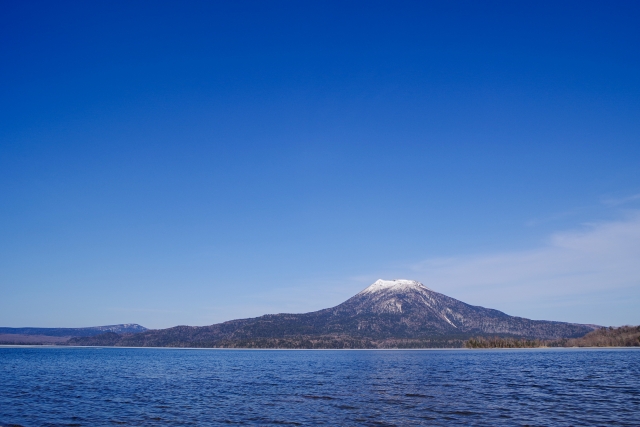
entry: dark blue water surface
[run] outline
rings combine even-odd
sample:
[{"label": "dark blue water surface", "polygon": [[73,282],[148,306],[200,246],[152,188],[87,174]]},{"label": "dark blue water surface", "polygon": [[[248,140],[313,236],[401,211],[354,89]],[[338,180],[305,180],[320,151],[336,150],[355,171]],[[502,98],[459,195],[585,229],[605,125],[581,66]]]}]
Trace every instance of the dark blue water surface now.
[{"label": "dark blue water surface", "polygon": [[562,350],[352,351],[290,351],[84,348],[0,348],[0,426],[172,426],[189,425],[208,426],[233,424],[264,425],[494,425],[603,425],[640,425],[640,351],[631,349]]}]

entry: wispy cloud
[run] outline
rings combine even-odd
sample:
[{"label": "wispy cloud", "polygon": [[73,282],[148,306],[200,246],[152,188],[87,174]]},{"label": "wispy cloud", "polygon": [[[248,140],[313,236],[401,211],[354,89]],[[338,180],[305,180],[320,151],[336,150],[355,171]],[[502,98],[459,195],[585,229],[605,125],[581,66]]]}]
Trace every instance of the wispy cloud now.
[{"label": "wispy cloud", "polygon": [[618,206],[626,204],[633,202],[640,201],[640,193],[629,196],[616,198],[607,198],[602,200],[602,203],[609,206]]},{"label": "wispy cloud", "polygon": [[[623,295],[640,300],[640,213],[636,212],[623,220],[585,225],[582,230],[553,234],[542,247],[524,251],[476,255],[446,258],[431,258],[410,267],[413,275],[436,290],[472,303],[493,307],[511,307],[523,314],[548,313],[541,306],[562,305],[569,307],[576,304],[597,308],[598,302],[605,303],[608,297]],[[596,317],[605,318],[601,312],[593,315],[594,322]],[[640,322],[639,314],[634,321]],[[615,310],[614,306],[604,310]]]}]

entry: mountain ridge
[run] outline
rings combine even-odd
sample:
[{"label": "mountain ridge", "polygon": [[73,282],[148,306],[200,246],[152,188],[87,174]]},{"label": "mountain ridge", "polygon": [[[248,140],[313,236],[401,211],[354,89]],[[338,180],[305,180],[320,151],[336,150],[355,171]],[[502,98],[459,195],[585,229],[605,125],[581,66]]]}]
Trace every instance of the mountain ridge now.
[{"label": "mountain ridge", "polygon": [[474,336],[488,336],[497,335],[536,339],[558,339],[579,337],[597,328],[593,325],[589,325],[541,320],[532,320],[509,315],[497,310],[470,305],[435,291],[416,281],[403,279],[389,280],[380,279],[362,291],[337,306],[308,313],[296,314],[285,313],[264,315],[256,318],[238,319],[203,327],[183,326],[121,335],[112,333],[82,338],[72,338],[68,343],[74,345],[94,345],[176,347],[304,348],[395,348],[462,347],[464,340]]},{"label": "mountain ridge", "polygon": [[118,334],[131,334],[145,331],[148,329],[138,324],[129,324],[122,324],[90,327],[78,328],[55,328],[21,327],[16,328],[8,327],[0,327],[0,344],[5,344],[13,345],[20,344],[31,345],[54,344],[63,344],[73,337],[90,337],[103,334],[107,332],[112,332]]},{"label": "mountain ridge", "polygon": [[138,324],[130,323],[126,324],[121,324],[101,326],[74,328],[51,328],[29,327],[20,327],[16,328],[8,327],[0,327],[0,334],[32,335],[51,336],[74,336],[81,337],[98,335],[107,332],[113,332],[121,334],[143,332],[146,328]]}]

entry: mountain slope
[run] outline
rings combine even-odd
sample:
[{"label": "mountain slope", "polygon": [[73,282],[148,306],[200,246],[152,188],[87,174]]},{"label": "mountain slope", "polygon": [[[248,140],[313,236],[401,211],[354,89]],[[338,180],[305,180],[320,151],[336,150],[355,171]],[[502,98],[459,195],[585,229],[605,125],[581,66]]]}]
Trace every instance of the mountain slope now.
[{"label": "mountain slope", "polygon": [[116,340],[113,334],[88,338],[75,338],[69,342],[78,345],[158,346],[184,347],[334,348],[438,347],[460,347],[465,339],[480,335],[504,335],[530,338],[551,339],[579,337],[593,330],[595,326],[549,321],[538,321],[510,316],[499,311],[476,306],[472,306],[434,291],[418,282],[406,280],[378,281],[338,306],[310,313],[265,315],[257,318],[235,320],[205,327],[180,326],[161,330],[149,330],[136,334],[123,336]]},{"label": "mountain slope", "polygon": [[109,332],[120,334],[144,332],[147,328],[137,324],[120,324],[114,325],[78,328],[44,328],[30,327],[16,328],[0,327],[0,334],[17,335],[32,335],[58,337],[84,337],[93,336]]},{"label": "mountain slope", "polygon": [[34,327],[16,328],[0,327],[0,344],[24,344],[28,345],[41,344],[62,344],[74,337],[90,337],[107,333],[108,332],[116,334],[131,334],[146,331],[146,328],[136,324],[121,324],[114,325],[80,328],[40,328]]}]

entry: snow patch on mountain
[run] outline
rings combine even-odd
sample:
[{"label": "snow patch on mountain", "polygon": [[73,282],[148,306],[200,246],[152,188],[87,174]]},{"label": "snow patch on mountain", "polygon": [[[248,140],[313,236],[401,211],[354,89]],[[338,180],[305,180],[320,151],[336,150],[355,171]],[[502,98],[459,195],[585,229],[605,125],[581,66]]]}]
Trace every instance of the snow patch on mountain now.
[{"label": "snow patch on mountain", "polygon": [[380,279],[359,293],[359,295],[373,294],[375,293],[387,291],[396,292],[404,292],[408,290],[432,290],[421,283],[413,280],[398,279],[392,280],[386,280]]}]

